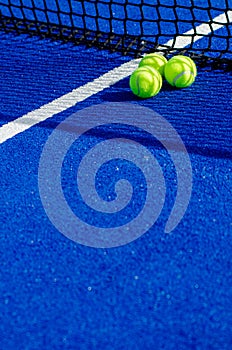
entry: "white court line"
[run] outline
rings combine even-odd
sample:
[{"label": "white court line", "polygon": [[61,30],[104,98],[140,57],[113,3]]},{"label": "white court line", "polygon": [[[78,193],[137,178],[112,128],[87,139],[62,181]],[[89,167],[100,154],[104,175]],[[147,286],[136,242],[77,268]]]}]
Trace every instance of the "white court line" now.
[{"label": "white court line", "polygon": [[[178,36],[174,39],[170,40],[165,44],[164,43],[164,47],[169,46],[174,46],[174,49],[185,47],[201,39],[206,35],[223,27],[224,25],[232,22],[232,11],[228,11],[218,16],[213,19],[214,23],[203,23],[200,25],[188,31],[183,34],[185,36]],[[162,44],[160,47],[162,48]]]},{"label": "white court line", "polygon": [[[20,117],[15,120],[3,125],[0,129],[0,144],[17,135],[18,134],[23,132],[35,125],[55,115],[68,109],[92,96],[111,86],[132,74],[132,73],[137,67],[139,59],[135,59],[125,63],[104,74],[98,78],[58,98],[47,104]],[[170,46],[174,44],[173,49],[182,48],[186,47],[192,43],[211,33],[211,32],[219,29],[229,22],[232,22],[232,11],[228,11],[214,18],[214,24],[204,23],[188,31],[181,36],[176,37],[174,40],[169,40],[164,46]],[[191,36],[192,34],[197,34],[193,39]]]}]

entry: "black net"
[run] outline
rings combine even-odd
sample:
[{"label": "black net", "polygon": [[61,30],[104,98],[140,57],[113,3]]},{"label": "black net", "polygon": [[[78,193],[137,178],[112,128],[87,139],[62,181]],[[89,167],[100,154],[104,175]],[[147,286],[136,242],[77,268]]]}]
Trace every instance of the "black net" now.
[{"label": "black net", "polygon": [[167,54],[185,49],[191,53],[215,60],[232,60],[232,0],[226,0],[93,0],[0,0],[0,29],[7,31],[12,31],[16,33],[24,33],[66,41],[70,41],[78,44],[83,43],[90,46],[96,46],[102,49],[108,49],[139,57],[145,53],[159,50]]}]

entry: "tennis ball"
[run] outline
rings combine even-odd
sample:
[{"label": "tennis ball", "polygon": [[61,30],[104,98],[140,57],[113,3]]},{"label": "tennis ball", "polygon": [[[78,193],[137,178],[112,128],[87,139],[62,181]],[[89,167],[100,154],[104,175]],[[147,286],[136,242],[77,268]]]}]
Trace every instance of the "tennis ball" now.
[{"label": "tennis ball", "polygon": [[140,67],[135,70],[132,74],[130,78],[129,84],[132,91],[135,95],[141,98],[147,98],[152,97],[158,94],[162,86],[162,79],[161,75],[158,71],[153,68],[149,66],[143,66],[145,67]]},{"label": "tennis ball", "polygon": [[162,76],[164,73],[164,68],[167,62],[167,60],[163,55],[155,53],[150,53],[143,57],[139,64],[139,67],[148,66],[152,66],[150,67],[154,68],[159,71],[159,72]]},{"label": "tennis ball", "polygon": [[164,69],[164,75],[169,84],[176,87],[181,88],[187,87],[193,84],[194,81],[197,74],[197,69],[195,64],[193,60],[190,58],[186,56],[181,55],[177,55],[177,56],[172,57],[165,66]]}]

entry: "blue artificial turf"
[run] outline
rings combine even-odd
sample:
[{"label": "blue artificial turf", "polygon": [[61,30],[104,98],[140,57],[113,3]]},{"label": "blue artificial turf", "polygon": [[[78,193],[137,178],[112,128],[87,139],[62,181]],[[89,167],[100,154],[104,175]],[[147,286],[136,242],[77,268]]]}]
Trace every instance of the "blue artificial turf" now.
[{"label": "blue artificial turf", "polygon": [[[164,84],[162,91],[153,99],[139,100],[130,93],[127,78],[100,93],[14,137],[1,145],[1,159],[0,176],[1,180],[0,213],[1,226],[0,245],[1,266],[0,273],[0,350],[75,349],[111,349],[177,350],[197,349],[230,350],[232,342],[231,324],[232,320],[232,185],[232,156],[231,151],[232,127],[231,116],[232,98],[231,91],[232,77],[231,72],[199,68],[198,76],[194,85],[186,90],[175,90]],[[73,113],[95,104],[123,101],[151,108],[168,120],[178,132],[184,142],[189,153],[193,171],[193,188],[191,200],[185,216],[171,235],[164,234],[164,228],[174,201],[176,191],[175,170],[165,151],[153,145],[148,145],[157,156],[164,173],[168,190],[164,207],[157,222],[148,232],[132,243],[121,247],[109,249],[96,249],[80,245],[69,240],[55,229],[49,220],[42,205],[38,188],[38,169],[41,153],[48,138],[58,124]],[[4,124],[84,84],[129,59],[102,51],[52,43],[48,41],[1,33],[1,86],[0,90],[1,102],[0,119]],[[101,179],[107,178],[107,168],[102,168],[99,174],[99,189],[103,197],[109,194],[100,186]],[[133,180],[135,184],[141,181],[141,175],[133,167],[127,170],[135,172]],[[91,145],[88,138],[83,138],[83,147]],[[75,161],[74,154],[70,153],[71,161]],[[85,220],[91,214],[85,212]],[[76,205],[74,196],[72,206]]]}]

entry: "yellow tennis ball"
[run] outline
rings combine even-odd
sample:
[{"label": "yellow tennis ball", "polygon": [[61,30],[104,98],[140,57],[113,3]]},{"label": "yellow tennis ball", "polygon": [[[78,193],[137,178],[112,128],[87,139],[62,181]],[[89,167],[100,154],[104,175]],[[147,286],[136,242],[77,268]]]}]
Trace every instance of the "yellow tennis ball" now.
[{"label": "yellow tennis ball", "polygon": [[129,84],[132,91],[135,95],[141,98],[147,98],[152,97],[158,94],[162,86],[162,77],[160,73],[156,70],[153,68],[149,66],[143,66],[145,67],[140,67],[135,70],[132,74],[130,78]]},{"label": "yellow tennis ball", "polygon": [[167,62],[167,60],[163,55],[155,53],[150,53],[143,57],[139,64],[139,67],[148,66],[152,66],[150,67],[154,68],[159,71],[159,72],[162,76],[164,73],[164,68]]},{"label": "yellow tennis ball", "polygon": [[195,64],[193,60],[189,57],[181,55],[177,55],[177,56],[172,57],[165,66],[164,71],[164,75],[169,84],[178,88],[182,88],[191,86],[195,80],[197,73],[197,69]]}]

